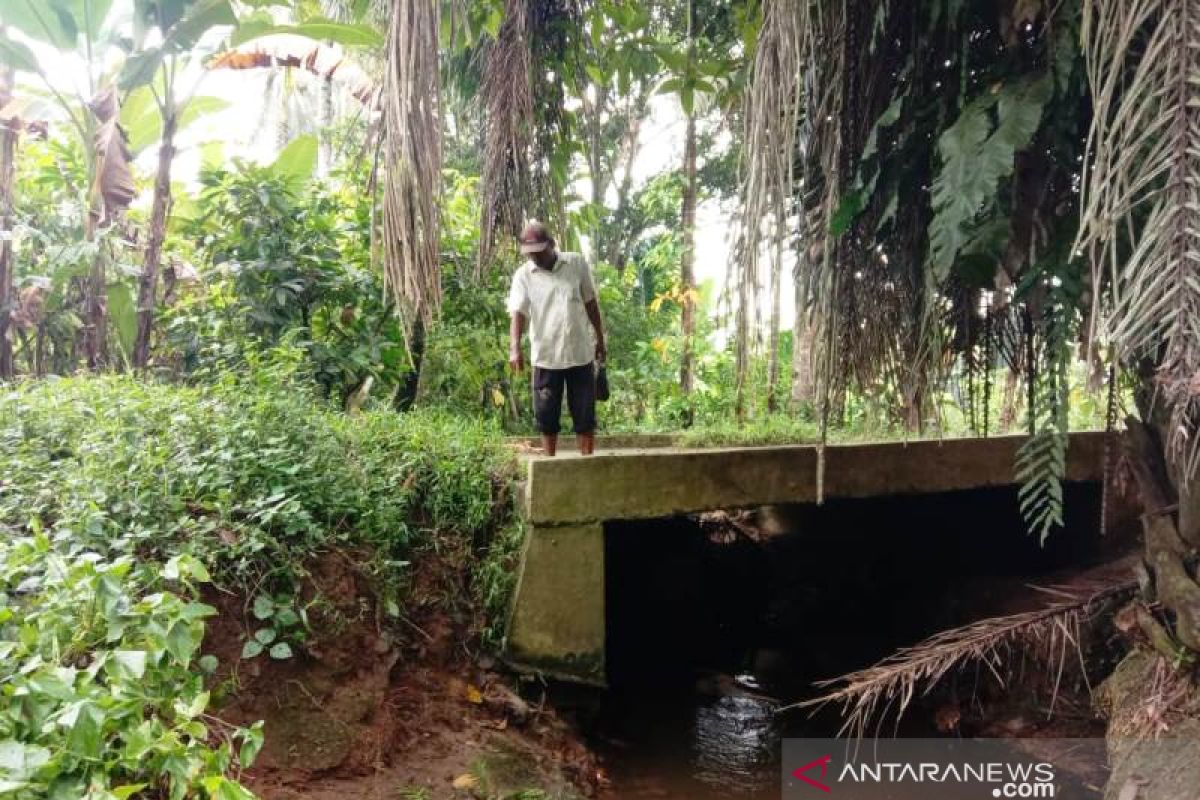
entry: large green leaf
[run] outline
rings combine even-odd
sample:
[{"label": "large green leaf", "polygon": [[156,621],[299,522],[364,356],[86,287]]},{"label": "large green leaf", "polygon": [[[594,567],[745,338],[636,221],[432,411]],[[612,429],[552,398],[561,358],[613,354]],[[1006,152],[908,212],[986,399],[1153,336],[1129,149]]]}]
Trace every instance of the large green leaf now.
[{"label": "large green leaf", "polygon": [[150,25],[155,25],[164,30],[168,29],[179,21],[187,12],[194,0],[135,0],[136,12]]},{"label": "large green leaf", "polygon": [[48,0],[45,4],[59,9],[73,18],[78,31],[87,35],[90,40],[94,42],[98,40],[105,21],[113,5],[113,0]]},{"label": "large green leaf", "polygon": [[153,80],[163,62],[165,54],[161,47],[155,47],[144,51],[130,55],[126,60],[118,76],[118,85],[124,92],[135,88],[149,85]]},{"label": "large green leaf", "polygon": [[81,32],[92,42],[97,41],[114,0],[3,0],[1,21],[6,25],[19,30],[29,37],[52,45],[61,50],[76,50]]},{"label": "large green leaf", "polygon": [[233,38],[233,44],[239,44],[268,35],[283,34],[296,35],[323,42],[331,42],[345,46],[376,48],[382,47],[384,43],[383,35],[375,28],[369,25],[361,24],[341,23],[319,18],[314,18],[295,25],[269,25],[258,22],[241,26]]},{"label": "large green leaf", "polygon": [[181,131],[196,121],[211,114],[217,113],[227,108],[232,104],[228,100],[212,96],[199,96],[191,99],[186,105],[180,115],[178,127]]},{"label": "large green leaf", "polygon": [[102,728],[105,717],[104,711],[93,702],[85,701],[71,707],[61,720],[69,729],[66,742],[68,751],[77,756],[88,759],[98,759],[102,750]]},{"label": "large green leaf", "polygon": [[[130,93],[122,108],[121,123],[127,134],[129,148],[135,156],[159,141],[162,133],[163,123],[161,114],[148,87],[142,87]],[[210,96],[198,96],[189,101],[180,114],[177,129],[182,131],[196,121],[210,114],[229,108],[230,102],[221,98]]]},{"label": "large green leaf", "polygon": [[120,124],[126,133],[128,146],[133,154],[138,154],[159,137],[161,130],[161,116],[152,92],[148,86],[141,86],[130,92],[125,98],[120,110]]},{"label": "large green leaf", "polygon": [[282,149],[271,167],[272,171],[284,177],[294,184],[302,184],[310,178],[316,166],[318,149],[316,137],[310,134],[306,134],[295,138]]},{"label": "large green leaf", "polygon": [[125,283],[114,283],[109,285],[107,292],[108,312],[118,336],[121,345],[126,353],[132,353],[137,329],[136,309],[132,291]]},{"label": "large green leaf", "polygon": [[237,18],[229,0],[200,0],[187,10],[186,15],[171,27],[164,36],[164,48],[174,52],[185,52],[194,47],[201,37],[215,26],[226,25],[233,26],[237,24]]},{"label": "large green leaf", "polygon": [[13,40],[4,35],[0,35],[0,61],[13,69],[39,73],[40,69],[36,56],[25,44]]},{"label": "large green leaf", "polygon": [[71,50],[75,49],[78,32],[78,26],[69,11],[63,8],[61,3],[51,0],[4,0],[3,9],[3,21],[6,26],[17,29],[29,37],[51,45],[62,50]]},{"label": "large green leaf", "polygon": [[850,228],[854,221],[862,211],[864,206],[864,199],[862,191],[853,191],[844,196],[830,221],[830,234],[837,238],[844,235]]},{"label": "large green leaf", "polygon": [[[998,94],[988,95],[967,105],[954,123],[938,139],[938,149],[941,165],[932,185],[932,203],[934,215],[929,227],[931,268],[935,279],[940,282],[948,277],[957,257],[969,239],[968,228],[979,212],[993,201],[1002,180],[1012,173],[1016,153],[1028,146],[1041,123],[1042,111],[1052,92],[1050,78],[1040,77],[1004,87]],[[991,109],[997,107],[998,123],[993,130]]]}]

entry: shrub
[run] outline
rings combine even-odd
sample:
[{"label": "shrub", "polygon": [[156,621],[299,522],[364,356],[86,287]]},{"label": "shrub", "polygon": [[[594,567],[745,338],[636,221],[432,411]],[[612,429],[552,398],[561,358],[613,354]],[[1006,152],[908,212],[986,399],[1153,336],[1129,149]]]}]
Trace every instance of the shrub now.
[{"label": "shrub", "polygon": [[[495,426],[430,410],[401,415],[386,410],[345,417],[296,376],[303,360],[284,350],[237,377],[227,374],[207,388],[148,383],[125,377],[70,378],[19,385],[0,394],[0,450],[6,457],[0,482],[0,790],[21,797],[124,797],[138,784],[151,783],[174,799],[202,787],[211,797],[249,797],[229,776],[251,760],[261,738],[257,731],[236,730],[207,716],[202,674],[216,665],[194,662],[211,608],[197,601],[196,584],[210,580],[248,596],[293,596],[311,558],[333,547],[366,554],[381,590],[398,599],[414,554],[447,536],[465,538],[479,555],[477,598],[499,616],[517,546],[508,501],[513,459]],[[271,657],[288,657],[286,642],[271,642]],[[395,601],[382,606],[399,615]]]}]

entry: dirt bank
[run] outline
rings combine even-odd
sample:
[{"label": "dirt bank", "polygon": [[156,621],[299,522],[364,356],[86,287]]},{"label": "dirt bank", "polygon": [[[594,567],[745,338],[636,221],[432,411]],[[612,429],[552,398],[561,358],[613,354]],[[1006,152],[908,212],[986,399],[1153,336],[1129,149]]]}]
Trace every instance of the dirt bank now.
[{"label": "dirt bank", "polygon": [[1200,693],[1193,675],[1174,667],[1148,648],[1136,648],[1125,657],[1102,687],[1100,697],[1108,716],[1108,750],[1112,772],[1104,800],[1179,800],[1200,796]]},{"label": "dirt bank", "polygon": [[594,762],[572,731],[553,711],[520,698],[510,677],[497,672],[488,658],[473,652],[476,629],[463,594],[464,559],[446,552],[424,558],[411,586],[401,620],[384,621],[359,557],[336,550],[313,562],[300,599],[309,617],[307,640],[295,644],[293,658],[276,661],[265,654],[243,659],[243,644],[258,626],[249,598],[215,593],[205,599],[221,611],[210,625],[204,650],[220,660],[213,687],[221,717],[242,725],[265,720],[266,744],[247,781],[265,800],[403,798],[508,797],[524,791],[541,791],[535,797],[572,798],[594,794],[601,779]]}]

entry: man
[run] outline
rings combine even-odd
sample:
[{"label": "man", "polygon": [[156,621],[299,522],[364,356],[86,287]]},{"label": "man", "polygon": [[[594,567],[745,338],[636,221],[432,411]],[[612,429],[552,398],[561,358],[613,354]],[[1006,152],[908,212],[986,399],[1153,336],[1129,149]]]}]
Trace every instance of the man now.
[{"label": "man", "polygon": [[594,450],[595,412],[595,361],[603,362],[605,358],[604,332],[591,271],[584,257],[580,253],[559,252],[545,225],[535,222],[527,226],[520,236],[520,250],[529,260],[514,273],[507,306],[510,316],[510,367],[519,374],[524,368],[521,340],[527,326],[530,334],[534,412],[546,455],[553,457],[556,453],[564,388],[581,455],[591,455]]}]

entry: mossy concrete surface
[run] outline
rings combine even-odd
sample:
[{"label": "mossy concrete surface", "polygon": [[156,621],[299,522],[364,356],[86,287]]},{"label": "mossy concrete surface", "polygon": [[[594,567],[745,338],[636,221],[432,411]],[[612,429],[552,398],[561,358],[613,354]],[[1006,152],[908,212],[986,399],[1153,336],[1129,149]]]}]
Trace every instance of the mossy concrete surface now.
[{"label": "mossy concrete surface", "polygon": [[[810,445],[698,449],[618,450],[599,453],[592,457],[533,458],[528,461],[527,516],[535,526],[621,519],[653,518],[712,510],[817,501],[821,497],[863,497],[944,492],[1015,484],[1015,456],[1025,436],[1004,436],[985,439],[957,439],[859,444],[838,444],[825,447],[823,470],[817,447]],[[1104,433],[1079,433],[1070,436],[1066,479],[1077,481],[1099,480],[1102,470]],[[818,491],[818,471],[823,472],[823,493]]]},{"label": "mossy concrete surface", "polygon": [[[507,659],[515,666],[563,678],[602,684],[605,680],[605,601],[604,522],[609,520],[650,519],[714,510],[815,502],[822,497],[860,498],[904,494],[924,494],[1014,485],[1016,454],[1025,436],[1003,436],[994,438],[828,445],[821,454],[813,445],[696,449],[610,450],[591,457],[530,458],[523,506],[529,525],[508,632]],[[1068,447],[1067,480],[1096,481],[1102,476],[1104,441],[1103,433],[1073,433]]]},{"label": "mossy concrete surface", "polygon": [[602,524],[591,523],[577,526],[553,527],[531,527],[527,534],[518,582],[518,595],[509,624],[507,658],[514,664],[558,677],[584,682],[604,684],[605,608],[604,537]]}]

